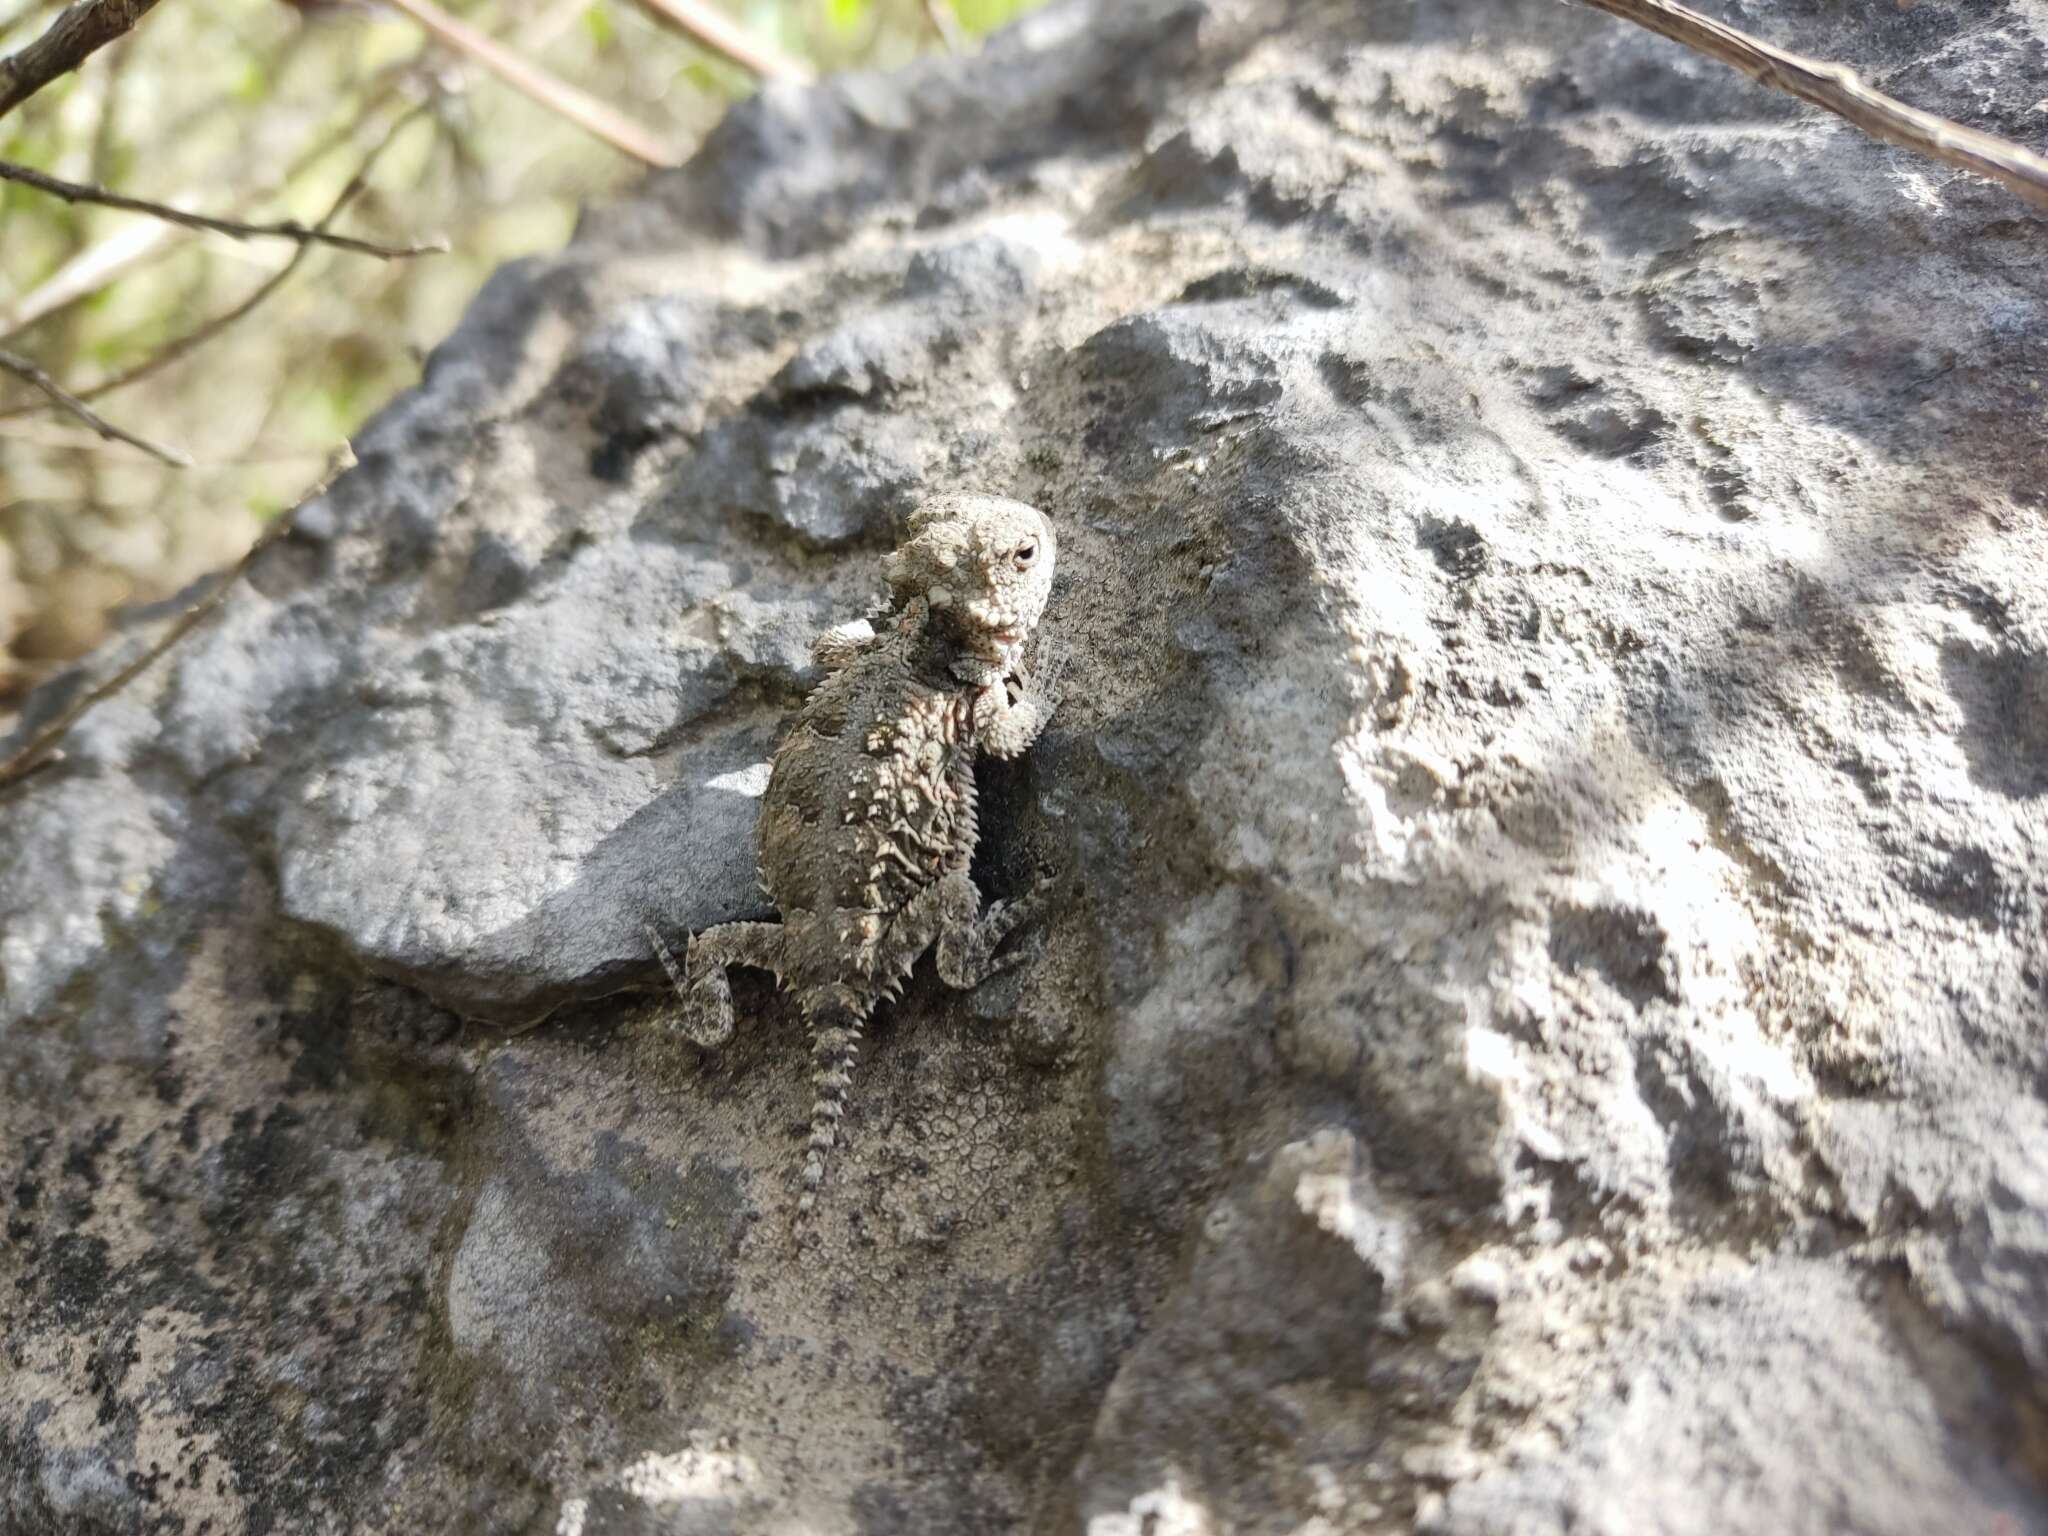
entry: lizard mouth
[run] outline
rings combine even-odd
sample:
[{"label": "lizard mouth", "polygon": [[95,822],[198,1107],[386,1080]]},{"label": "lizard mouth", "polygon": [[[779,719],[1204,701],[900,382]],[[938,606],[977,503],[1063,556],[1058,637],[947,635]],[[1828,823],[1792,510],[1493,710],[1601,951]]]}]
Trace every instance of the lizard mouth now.
[{"label": "lizard mouth", "polygon": [[1025,637],[1021,627],[1011,625],[984,628],[967,643],[973,654],[989,662],[1000,664],[1017,655]]}]

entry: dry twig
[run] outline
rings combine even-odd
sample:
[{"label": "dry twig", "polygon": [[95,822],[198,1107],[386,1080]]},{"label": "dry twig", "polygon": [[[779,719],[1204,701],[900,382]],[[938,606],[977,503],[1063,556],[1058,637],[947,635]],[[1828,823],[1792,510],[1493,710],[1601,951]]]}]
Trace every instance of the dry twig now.
[{"label": "dry twig", "polygon": [[68,182],[11,162],[0,161],[0,179],[27,185],[74,203],[84,202],[142,214],[193,229],[217,233],[237,239],[260,238],[290,239],[301,244],[319,243],[385,260],[406,258],[446,251],[446,242],[438,240],[418,245],[393,246],[334,233],[321,226],[309,227],[295,220],[258,224],[204,215],[78,183]]},{"label": "dry twig", "polygon": [[4,115],[53,80],[77,68],[89,55],[127,33],[154,7],[158,0],[79,0],[65,9],[45,32],[17,52],[0,61],[0,117]]},{"label": "dry twig", "polygon": [[0,306],[0,339],[4,339],[102,289],[125,272],[155,256],[181,233],[176,226],[136,219],[64,262],[58,269],[31,290]]},{"label": "dry twig", "polygon": [[[0,417],[0,442],[18,442],[41,448],[63,449],[78,454],[115,454],[132,457],[135,451],[118,444],[109,444],[87,429],[68,426],[62,422]],[[316,448],[295,451],[280,447],[274,451],[244,452],[216,458],[194,458],[191,468],[200,473],[245,469],[265,469],[324,462],[328,454]],[[142,515],[157,507],[161,497],[152,487],[135,493],[95,490],[91,500],[96,511],[127,512]],[[35,410],[45,409],[39,402]]]},{"label": "dry twig", "polygon": [[1649,29],[1740,70],[1754,80],[1836,114],[1873,137],[1995,180],[2036,206],[2048,209],[2048,159],[2015,143],[1907,105],[1864,84],[1851,69],[1783,50],[1669,0],[1582,0],[1586,4]]},{"label": "dry twig", "polygon": [[297,512],[326,492],[340,474],[355,463],[352,452],[344,444],[319,480],[291,509],[276,516],[236,564],[222,576],[206,595],[181,612],[154,644],[104,682],[86,691],[0,766],[0,791],[8,788],[48,761],[65,735],[91,709],[129,684],[223,603],[230,592],[263,551],[294,526]]},{"label": "dry twig", "polygon": [[957,53],[963,51],[964,41],[960,25],[948,0],[923,0],[923,9],[931,28],[947,51]]},{"label": "dry twig", "polygon": [[581,127],[618,150],[651,166],[666,168],[680,163],[673,150],[644,128],[597,99],[554,77],[492,38],[478,31],[426,0],[388,0],[394,9],[404,12],[442,44],[475,61],[536,102]]},{"label": "dry twig", "polygon": [[811,77],[806,67],[753,37],[721,15],[694,0],[638,0],[643,9],[659,21],[674,28],[706,50],[720,55],[761,79],[805,81]]},{"label": "dry twig", "polygon": [[0,369],[15,376],[47,396],[54,404],[81,420],[103,438],[128,444],[171,466],[183,468],[191,465],[189,457],[175,450],[163,447],[106,421],[82,401],[59,386],[39,367],[29,360],[11,352],[0,350]]},{"label": "dry twig", "polygon": [[[92,401],[155,373],[186,356],[247,315],[287,281],[315,247],[312,240],[299,243],[289,260],[234,307],[208,320],[182,336],[176,338],[136,364],[78,391],[78,400]],[[317,237],[362,193],[376,164],[404,130],[421,115],[431,110],[430,103],[422,103],[394,120],[311,231]],[[46,408],[33,404],[0,411],[0,421]]]}]

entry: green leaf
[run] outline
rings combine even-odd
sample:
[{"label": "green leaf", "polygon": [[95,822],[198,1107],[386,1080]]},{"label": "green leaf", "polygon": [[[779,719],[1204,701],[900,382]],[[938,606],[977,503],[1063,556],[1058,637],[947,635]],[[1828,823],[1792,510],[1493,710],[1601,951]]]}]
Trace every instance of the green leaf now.
[{"label": "green leaf", "polygon": [[850,32],[860,27],[873,9],[873,0],[828,0],[826,11],[828,21],[837,31]]},{"label": "green leaf", "polygon": [[1000,28],[1027,10],[1035,8],[1040,0],[954,0],[956,13],[964,30],[975,35],[981,35]]},{"label": "green leaf", "polygon": [[270,88],[263,62],[254,56],[245,56],[230,88],[232,98],[245,104],[259,102],[265,99]]}]

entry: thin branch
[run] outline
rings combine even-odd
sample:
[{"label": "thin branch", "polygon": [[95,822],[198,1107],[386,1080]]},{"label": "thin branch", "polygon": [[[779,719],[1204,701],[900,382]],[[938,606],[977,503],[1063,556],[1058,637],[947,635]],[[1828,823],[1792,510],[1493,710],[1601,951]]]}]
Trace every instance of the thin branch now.
[{"label": "thin branch", "polygon": [[[183,230],[163,223],[140,220],[124,224],[112,234],[70,259],[33,289],[0,307],[0,342],[50,315],[97,292],[133,268],[164,255]],[[243,200],[246,206],[277,197],[289,189],[306,170],[353,137],[367,117],[405,85],[407,76],[420,68],[421,59],[433,45],[425,41],[411,57],[390,62],[373,76],[349,123],[337,133],[327,134],[299,147],[292,162],[267,192]],[[275,138],[282,129],[260,122],[251,133],[259,141]],[[174,138],[190,123],[172,125],[167,137]]]},{"label": "thin branch", "polygon": [[77,68],[89,55],[133,29],[154,6],[158,0],[81,0],[67,7],[41,36],[0,62],[0,117],[6,114],[53,80]]},{"label": "thin branch", "polygon": [[591,8],[589,0],[551,0],[533,14],[529,20],[510,35],[507,44],[523,55],[546,55],[562,35],[578,24]]},{"label": "thin branch", "polygon": [[955,53],[963,51],[964,41],[961,26],[949,0],[923,0],[924,13],[932,29],[947,51]]},{"label": "thin branch", "polygon": [[275,517],[236,564],[219,579],[209,592],[181,613],[159,639],[103,683],[85,692],[0,766],[0,791],[25,777],[48,760],[62,739],[89,710],[125,687],[223,603],[230,592],[263,551],[294,526],[297,512],[326,492],[340,474],[356,462],[346,444],[337,453],[319,480],[290,510]]},{"label": "thin branch", "polygon": [[755,38],[722,15],[696,0],[637,0],[641,7],[656,19],[690,38],[695,44],[734,63],[761,79],[803,82],[810,79],[810,72],[801,64]]},{"label": "thin branch", "polygon": [[393,246],[334,233],[321,227],[309,227],[295,220],[258,224],[208,216],[82,184],[65,181],[21,165],[0,160],[0,180],[17,182],[75,203],[84,202],[142,214],[193,229],[217,233],[237,239],[260,238],[290,239],[301,244],[318,243],[384,260],[408,258],[447,250],[446,242],[439,240],[417,245]]},{"label": "thin branch", "polygon": [[[138,463],[141,457],[123,445],[106,443],[88,430],[67,426],[55,421],[0,419],[0,442],[16,441],[40,447],[63,449],[77,453],[110,455]],[[323,461],[327,455],[320,449],[281,450],[269,452],[244,452],[218,458],[195,458],[191,468],[200,472],[273,467]],[[130,510],[144,512],[157,505],[159,497],[155,489],[146,489],[136,495],[94,494],[93,505],[98,510]]]},{"label": "thin branch", "polygon": [[96,414],[83,401],[67,392],[31,361],[11,352],[0,351],[0,370],[11,374],[40,391],[57,405],[85,423],[103,438],[128,444],[173,467],[190,467],[191,460],[183,453],[163,447],[114,425]]},{"label": "thin branch", "polygon": [[[314,248],[314,241],[300,242],[288,261],[234,307],[210,319],[130,367],[78,391],[79,400],[93,401],[157,372],[196,350],[255,309],[292,276]],[[421,103],[394,120],[311,231],[320,234],[366,189],[368,179],[379,160],[408,126],[431,108],[431,103]],[[45,408],[33,404],[0,411],[0,421]]]},{"label": "thin branch", "polygon": [[1585,4],[1644,27],[1738,69],[1760,84],[1778,89],[1841,117],[1870,136],[1995,180],[2035,206],[2048,209],[2048,159],[2015,143],[1912,107],[1865,85],[1851,69],[1783,50],[1669,0],[1581,0]]},{"label": "thin branch", "polygon": [[539,68],[508,48],[432,4],[430,0],[388,0],[392,7],[405,13],[445,46],[469,57],[536,102],[572,122],[627,155],[660,169],[680,163],[673,150],[644,128],[602,102]]},{"label": "thin branch", "polygon": [[29,292],[0,307],[0,340],[16,334],[38,321],[100,290],[126,271],[158,254],[179,234],[175,226],[139,220],[131,222],[71,258]]}]

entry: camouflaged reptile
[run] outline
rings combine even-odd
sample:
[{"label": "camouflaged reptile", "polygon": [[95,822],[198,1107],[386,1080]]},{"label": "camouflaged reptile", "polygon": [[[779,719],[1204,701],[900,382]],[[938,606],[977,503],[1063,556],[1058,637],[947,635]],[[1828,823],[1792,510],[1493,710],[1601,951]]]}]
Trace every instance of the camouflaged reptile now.
[{"label": "camouflaged reptile", "polygon": [[647,934],[683,1003],[675,1025],[706,1049],[724,1043],[735,1029],[728,966],[770,970],[796,998],[811,1035],[816,1091],[798,1215],[811,1210],[842,1117],[863,1028],[876,1004],[896,996],[919,956],[935,945],[938,974],[950,986],[969,990],[1017,961],[996,948],[1038,908],[1041,892],[984,909],[969,873],[978,833],[974,766],[978,752],[1014,758],[1037,738],[1057,704],[1057,663],[1028,665],[1024,653],[1049,596],[1055,559],[1054,531],[1040,512],[1020,502],[979,495],[948,495],[923,503],[910,519],[907,541],[884,560],[890,600],[874,625],[864,619],[827,631],[813,647],[827,675],[801,707],[774,759],[757,826],[761,883],[782,921],[727,923],[694,935],[681,968],[651,926]]}]

